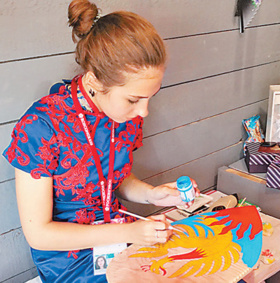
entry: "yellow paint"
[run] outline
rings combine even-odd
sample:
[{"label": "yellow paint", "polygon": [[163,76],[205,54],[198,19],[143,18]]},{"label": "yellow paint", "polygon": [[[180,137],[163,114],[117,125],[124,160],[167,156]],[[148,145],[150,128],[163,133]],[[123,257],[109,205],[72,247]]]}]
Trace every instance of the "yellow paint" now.
[{"label": "yellow paint", "polygon": [[[232,241],[232,234],[230,231],[225,234],[219,234],[225,226],[223,225],[210,226],[214,233],[208,232],[208,236],[206,238],[206,233],[204,228],[198,225],[195,226],[198,232],[199,236],[197,236],[194,230],[189,225],[176,225],[185,231],[186,231],[189,236],[182,233],[178,233],[174,232],[169,241],[163,244],[159,244],[149,247],[144,247],[137,250],[137,253],[131,255],[131,257],[151,258],[150,270],[154,273],[159,274],[163,272],[166,264],[176,261],[176,259],[172,259],[173,256],[176,256],[172,250],[181,246],[185,250],[179,254],[190,254],[194,251],[198,253],[196,258],[182,259],[186,263],[175,272],[169,276],[170,278],[179,277],[187,277],[193,275],[197,277],[207,274],[212,274],[220,270],[227,270],[231,265],[239,260],[241,250],[240,246]],[[215,218],[202,218],[200,222],[208,226],[216,220]]]}]

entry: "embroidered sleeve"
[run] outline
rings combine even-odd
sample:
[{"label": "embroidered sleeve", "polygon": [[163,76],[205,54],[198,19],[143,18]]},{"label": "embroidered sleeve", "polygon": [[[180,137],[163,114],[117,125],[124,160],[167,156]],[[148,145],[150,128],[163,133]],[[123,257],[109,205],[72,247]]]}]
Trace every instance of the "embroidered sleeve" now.
[{"label": "embroidered sleeve", "polygon": [[134,145],[133,150],[137,150],[139,148],[143,145],[142,141],[143,137],[143,133],[142,129],[143,123],[143,118],[139,116],[135,118],[136,135]]},{"label": "embroidered sleeve", "polygon": [[33,178],[38,179],[42,176],[45,177],[49,177],[53,175],[58,165],[58,157],[59,153],[56,136],[47,122],[36,115],[27,114],[21,118],[14,128],[12,135],[12,140],[10,144],[3,154],[10,164],[15,167],[31,174]]}]

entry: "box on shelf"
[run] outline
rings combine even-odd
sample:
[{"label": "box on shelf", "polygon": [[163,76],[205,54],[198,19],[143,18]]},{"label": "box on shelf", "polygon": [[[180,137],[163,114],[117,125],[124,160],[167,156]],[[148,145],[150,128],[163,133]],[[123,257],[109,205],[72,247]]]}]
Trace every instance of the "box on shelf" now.
[{"label": "box on shelf", "polygon": [[279,153],[260,152],[259,149],[261,144],[258,142],[249,142],[245,144],[245,161],[249,172],[252,173],[266,173],[270,164],[276,160],[280,159],[280,157]]},{"label": "box on shelf", "polygon": [[272,188],[280,189],[280,157],[279,157],[275,160],[268,166],[267,171],[266,186]]}]

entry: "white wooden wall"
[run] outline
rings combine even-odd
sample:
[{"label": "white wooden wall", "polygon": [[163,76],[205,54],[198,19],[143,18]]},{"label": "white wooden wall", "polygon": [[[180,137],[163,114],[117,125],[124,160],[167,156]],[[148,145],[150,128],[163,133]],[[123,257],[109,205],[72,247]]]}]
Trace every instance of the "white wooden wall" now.
[{"label": "white wooden wall", "polygon": [[[269,84],[280,84],[280,0],[264,0],[250,27],[243,34],[239,34],[238,21],[234,16],[236,1],[231,0],[99,0],[95,3],[101,8],[104,14],[116,10],[128,10],[138,13],[151,21],[165,40],[169,53],[169,63],[160,93],[150,102],[150,116],[145,119],[144,130],[144,147],[135,153],[134,172],[142,179],[155,185],[175,180],[182,175],[188,175],[196,179],[201,190],[216,186],[217,168],[238,160],[242,155],[242,142],[246,135],[241,123],[243,119],[260,113],[263,127],[265,127],[267,109]],[[71,31],[67,26],[67,8],[70,0],[0,0],[0,86],[1,100],[0,123],[0,151],[2,152],[9,142],[12,129],[16,122],[31,103],[47,93],[51,84],[64,78],[72,78],[79,70],[74,61],[74,46],[71,40]],[[23,236],[17,211],[14,184],[14,171],[1,156],[0,161],[0,282],[22,282],[37,275],[27,245]],[[143,209],[142,214],[148,213],[149,209]],[[142,211],[142,205],[135,208]]]}]

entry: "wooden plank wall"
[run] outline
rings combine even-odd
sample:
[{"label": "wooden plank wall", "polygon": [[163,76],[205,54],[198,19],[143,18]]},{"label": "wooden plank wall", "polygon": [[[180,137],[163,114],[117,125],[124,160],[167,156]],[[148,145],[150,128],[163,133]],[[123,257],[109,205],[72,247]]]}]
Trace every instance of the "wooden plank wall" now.
[{"label": "wooden plank wall", "polygon": [[[244,34],[239,34],[238,21],[234,16],[236,0],[195,0],[144,0],[97,0],[97,4],[105,14],[112,11],[124,9],[138,13],[151,21],[165,40],[169,53],[169,63],[160,93],[150,103],[150,115],[145,119],[144,132],[144,147],[135,153],[134,171],[138,177],[155,185],[175,180],[182,175],[188,175],[196,179],[201,190],[215,187],[218,168],[238,160],[242,155],[242,141],[246,135],[241,123],[243,119],[260,113],[263,127],[265,128],[269,85],[280,83],[280,2],[276,0],[264,1],[255,17]],[[0,123],[0,147],[1,153],[9,142],[11,131],[15,123],[31,103],[47,93],[50,85],[59,80],[73,77],[79,70],[74,61],[74,46],[71,40],[71,32],[67,25],[67,7],[70,1],[66,0],[32,0],[0,0],[0,35],[1,39],[0,68],[0,86],[1,100]],[[27,245],[22,232],[16,206],[14,183],[14,171],[1,156],[0,187],[0,282],[22,282],[37,275]],[[137,209],[144,215],[150,210],[138,205]]]}]

